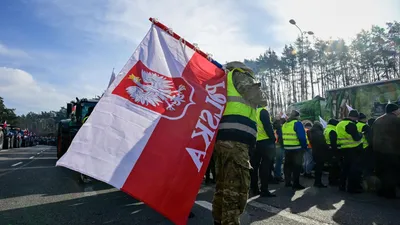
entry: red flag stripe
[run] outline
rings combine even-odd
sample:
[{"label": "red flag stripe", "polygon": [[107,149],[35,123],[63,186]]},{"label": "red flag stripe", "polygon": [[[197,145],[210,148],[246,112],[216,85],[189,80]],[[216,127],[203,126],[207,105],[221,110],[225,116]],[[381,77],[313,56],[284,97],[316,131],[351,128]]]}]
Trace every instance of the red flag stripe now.
[{"label": "red flag stripe", "polygon": [[[207,85],[225,84],[224,72],[216,67],[206,59],[197,53],[195,53],[184,70],[183,74],[183,78],[194,87],[196,92],[192,98],[196,105],[191,105],[182,119],[178,120],[171,120],[164,118],[160,119],[141,155],[131,172],[121,190],[122,190],[141,200],[168,218],[176,224],[186,224],[187,217],[192,207],[212,153],[213,145],[216,134],[216,126],[210,127],[210,125],[218,124],[219,121],[207,121],[207,115],[214,115],[211,120],[219,119],[217,115],[222,115],[223,109],[215,107],[216,103],[210,104],[206,102],[207,95],[209,95],[205,89]],[[205,153],[205,157],[199,157],[203,165],[199,171],[188,152],[186,148],[195,149]],[[202,128],[194,128],[201,122],[203,129],[207,129],[214,134],[212,137],[206,136],[210,140],[205,140],[202,135],[192,135],[195,131],[200,134]],[[225,86],[220,86],[217,90],[222,96],[226,96],[226,91]],[[203,112],[207,109],[209,113]],[[220,106],[224,107],[224,103]]]}]

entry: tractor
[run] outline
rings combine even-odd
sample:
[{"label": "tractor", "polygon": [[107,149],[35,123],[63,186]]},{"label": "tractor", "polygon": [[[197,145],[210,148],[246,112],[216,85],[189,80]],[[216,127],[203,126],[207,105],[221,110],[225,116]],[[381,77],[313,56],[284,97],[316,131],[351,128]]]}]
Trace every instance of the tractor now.
[{"label": "tractor", "polygon": [[89,108],[94,107],[98,103],[99,99],[80,99],[76,98],[76,101],[72,101],[69,103],[67,103],[67,118],[60,121],[57,126],[57,159],[61,158],[67,151],[73,139],[82,125],[82,119],[87,115]]},{"label": "tractor", "polygon": [[20,128],[14,126],[10,126],[10,133],[14,136],[13,145],[14,148],[18,148],[22,147],[22,141],[23,137],[20,132]]},{"label": "tractor", "polygon": [[0,128],[0,149],[10,149],[14,147],[14,144],[15,134],[12,133],[8,124],[7,126],[3,127]]}]

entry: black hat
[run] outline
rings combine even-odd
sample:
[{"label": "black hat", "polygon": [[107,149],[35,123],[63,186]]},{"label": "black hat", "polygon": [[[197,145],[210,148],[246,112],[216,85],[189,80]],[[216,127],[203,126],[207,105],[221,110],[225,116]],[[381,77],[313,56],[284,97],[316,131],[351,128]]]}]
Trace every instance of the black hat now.
[{"label": "black hat", "polygon": [[291,117],[296,117],[300,116],[300,113],[296,110],[292,110],[290,116]]},{"label": "black hat", "polygon": [[350,111],[348,115],[348,117],[354,117],[358,118],[359,116],[359,114],[357,110],[354,109]]},{"label": "black hat", "polygon": [[335,119],[331,118],[328,122],[328,124],[335,126],[339,123],[339,121]]},{"label": "black hat", "polygon": [[360,112],[359,115],[359,119],[361,120],[362,119],[366,119],[366,115]]},{"label": "black hat", "polygon": [[398,110],[399,108],[396,104],[390,103],[391,104],[387,104],[385,109],[386,113],[392,113],[394,111]]}]

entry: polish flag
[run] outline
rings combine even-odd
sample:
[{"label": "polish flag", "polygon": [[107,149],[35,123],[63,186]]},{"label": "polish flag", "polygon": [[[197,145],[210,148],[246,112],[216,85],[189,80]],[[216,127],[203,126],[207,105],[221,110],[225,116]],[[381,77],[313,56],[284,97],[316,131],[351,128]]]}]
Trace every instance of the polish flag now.
[{"label": "polish flag", "polygon": [[76,135],[65,155],[57,162],[57,166],[66,167],[107,183],[142,201],[178,225],[186,224],[188,216],[193,205],[211,156],[218,126],[226,104],[226,79],[225,72],[217,67],[199,53],[186,46],[183,42],[175,38],[158,26],[154,24],[122,70],[100,100],[89,118]]}]

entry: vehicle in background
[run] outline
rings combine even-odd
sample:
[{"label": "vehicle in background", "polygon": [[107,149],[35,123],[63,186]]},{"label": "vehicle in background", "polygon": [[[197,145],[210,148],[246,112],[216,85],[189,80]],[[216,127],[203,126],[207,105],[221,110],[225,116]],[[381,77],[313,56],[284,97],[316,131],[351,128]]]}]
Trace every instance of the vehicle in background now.
[{"label": "vehicle in background", "polygon": [[363,113],[369,118],[376,118],[384,114],[385,110],[385,106],[389,103],[393,103],[400,104],[400,79],[393,79],[376,82],[356,85],[335,89],[327,90],[325,94],[325,98],[318,96],[310,100],[300,102],[289,105],[289,113],[292,108],[300,111],[302,120],[309,120],[313,121],[318,120],[320,115],[325,121],[330,118],[343,119],[348,115],[349,111],[346,105],[347,105]]},{"label": "vehicle in background", "polygon": [[324,118],[329,116],[330,115],[330,111],[326,108],[326,103],[325,99],[319,96],[317,96],[312,99],[295,103],[294,103],[288,106],[288,116],[292,110],[296,110],[300,112],[300,117],[302,121],[314,121],[319,120],[319,116],[320,117]]},{"label": "vehicle in background", "polygon": [[27,129],[26,129],[22,131],[23,136],[22,137],[22,146],[24,147],[28,147],[35,146],[37,143],[36,139],[36,135],[32,132],[31,132]]},{"label": "vehicle in background", "polygon": [[3,149],[9,149],[14,148],[14,143],[15,135],[11,132],[10,127],[8,124],[5,128],[4,126],[2,130],[3,134]]},{"label": "vehicle in background", "polygon": [[99,99],[90,99],[92,100],[84,99],[80,99],[76,98],[76,101],[72,101],[69,103],[67,103],[67,119],[62,120],[58,123],[57,130],[57,158],[61,158],[65,153],[68,149],[73,139],[78,131],[82,125],[82,120],[87,114],[90,107],[94,107],[98,103]]},{"label": "vehicle in background", "polygon": [[9,131],[14,137],[13,142],[13,146],[14,148],[18,148],[22,147],[22,140],[23,136],[20,133],[20,128],[13,126],[8,126],[10,127]]}]

